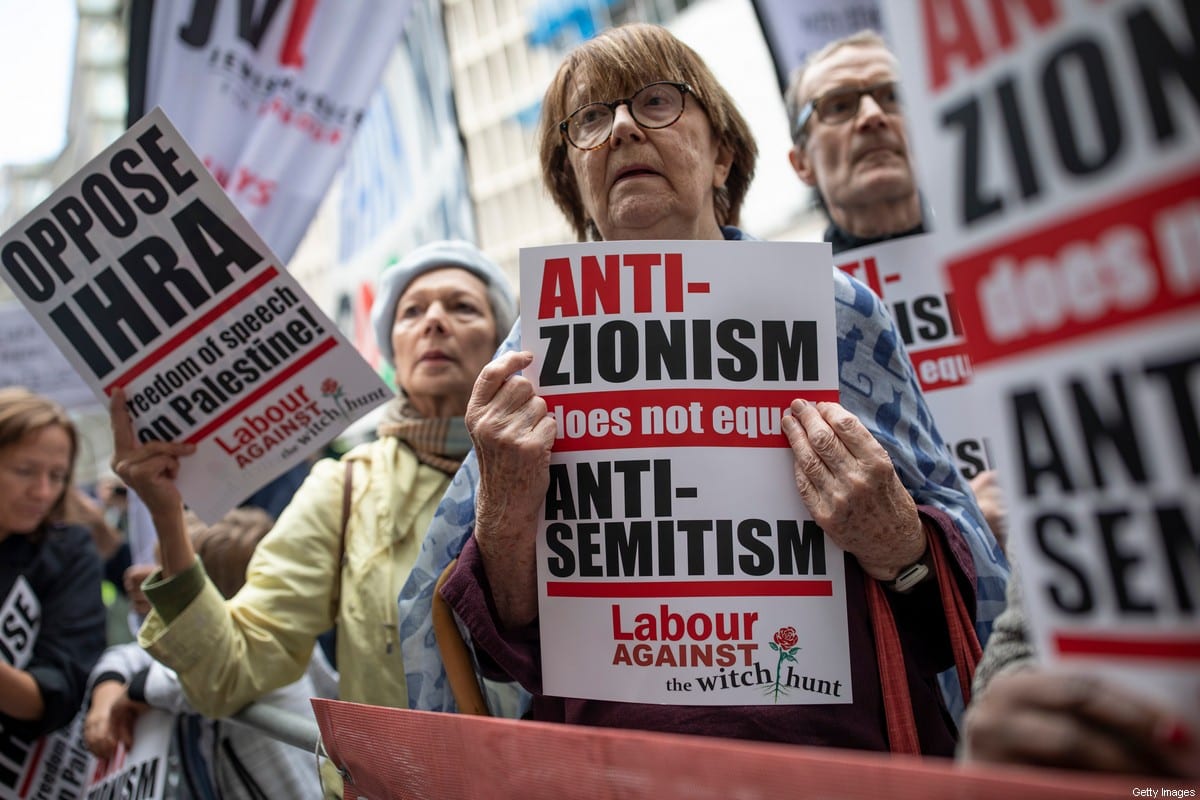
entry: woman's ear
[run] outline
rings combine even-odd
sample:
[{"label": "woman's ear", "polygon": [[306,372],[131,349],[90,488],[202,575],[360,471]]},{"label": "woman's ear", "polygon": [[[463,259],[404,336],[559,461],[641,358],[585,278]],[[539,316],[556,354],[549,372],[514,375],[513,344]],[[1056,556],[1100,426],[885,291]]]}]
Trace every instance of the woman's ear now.
[{"label": "woman's ear", "polygon": [[718,189],[724,187],[729,176],[734,158],[733,148],[726,145],[719,145],[716,160],[714,165],[713,188]]}]

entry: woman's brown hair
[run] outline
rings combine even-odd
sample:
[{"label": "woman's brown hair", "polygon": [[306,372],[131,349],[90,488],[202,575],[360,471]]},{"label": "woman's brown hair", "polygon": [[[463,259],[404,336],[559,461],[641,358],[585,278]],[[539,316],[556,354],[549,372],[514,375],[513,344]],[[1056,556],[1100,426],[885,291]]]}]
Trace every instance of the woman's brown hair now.
[{"label": "woman's brown hair", "polygon": [[[35,534],[40,537],[47,521],[61,519],[65,509],[65,499],[71,488],[71,479],[78,450],[78,435],[74,424],[65,410],[55,401],[21,387],[7,387],[0,390],[0,451],[19,443],[29,436],[51,426],[58,426],[66,432],[70,442],[69,473],[61,494]],[[0,502],[8,502],[7,498],[0,498]]]},{"label": "woman's brown hair", "polygon": [[206,573],[224,597],[229,598],[235,595],[245,582],[247,566],[259,542],[273,528],[274,518],[265,511],[256,507],[240,507],[232,510],[211,526],[207,525],[190,511],[185,512],[185,520],[194,549],[202,561]]},{"label": "woman's brown hair", "polygon": [[737,225],[743,201],[753,177],[758,150],[750,128],[733,101],[697,53],[664,28],[651,24],[637,23],[612,28],[575,48],[564,58],[544,95],[538,129],[539,152],[544,185],[582,242],[590,236],[600,238],[592,220],[587,217],[579,193],[578,184],[568,160],[568,144],[561,135],[559,125],[579,104],[568,107],[576,80],[587,80],[591,94],[584,102],[606,101],[631,95],[644,85],[656,81],[676,81],[688,83],[694,96],[684,102],[699,100],[709,119],[719,147],[728,149],[734,156],[725,186],[715,192],[714,205],[718,225]]}]

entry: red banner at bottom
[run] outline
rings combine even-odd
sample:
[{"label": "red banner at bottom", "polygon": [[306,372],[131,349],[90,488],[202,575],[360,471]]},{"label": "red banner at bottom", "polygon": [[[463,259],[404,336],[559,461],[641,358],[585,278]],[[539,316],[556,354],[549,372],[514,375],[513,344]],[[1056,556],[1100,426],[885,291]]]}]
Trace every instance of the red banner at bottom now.
[{"label": "red banner at bottom", "polygon": [[1157,778],[1103,777],[1092,774],[1039,769],[966,766],[947,760],[645,732],[414,711],[316,699],[312,701],[326,752],[344,774],[346,800],[482,798],[489,800],[612,800],[658,800],[732,797],[761,800],[789,797],[824,797],[902,800],[1049,798],[1127,798],[1136,786],[1186,786]]}]

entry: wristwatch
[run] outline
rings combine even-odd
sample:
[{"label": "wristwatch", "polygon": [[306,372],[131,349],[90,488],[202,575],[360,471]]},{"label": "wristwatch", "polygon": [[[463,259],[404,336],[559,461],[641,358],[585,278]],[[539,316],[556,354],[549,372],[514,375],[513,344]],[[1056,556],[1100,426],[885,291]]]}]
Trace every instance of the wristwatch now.
[{"label": "wristwatch", "polygon": [[931,573],[931,568],[929,564],[929,549],[928,544],[921,557],[914,563],[902,569],[895,579],[885,584],[888,589],[896,593],[906,594],[929,577]]}]

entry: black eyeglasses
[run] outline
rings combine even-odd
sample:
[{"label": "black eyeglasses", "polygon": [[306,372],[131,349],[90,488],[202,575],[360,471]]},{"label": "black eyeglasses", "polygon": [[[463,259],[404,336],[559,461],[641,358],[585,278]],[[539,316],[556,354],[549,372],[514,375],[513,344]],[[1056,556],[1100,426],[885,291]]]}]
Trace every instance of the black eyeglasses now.
[{"label": "black eyeglasses", "polygon": [[607,102],[596,102],[583,105],[559,123],[559,129],[568,141],[577,148],[585,151],[597,149],[605,144],[610,138],[617,108],[622,105],[628,105],[633,120],[641,127],[648,129],[661,129],[674,124],[682,115],[685,105],[685,94],[694,93],[688,83],[659,81],[645,85],[630,97]]},{"label": "black eyeglasses", "polygon": [[898,84],[894,81],[887,81],[863,87],[844,87],[832,90],[807,102],[798,113],[793,130],[793,140],[799,138],[811,116],[815,115],[820,122],[830,125],[835,125],[848,121],[857,115],[863,95],[869,94],[879,107],[886,113],[897,113],[899,109]]}]

